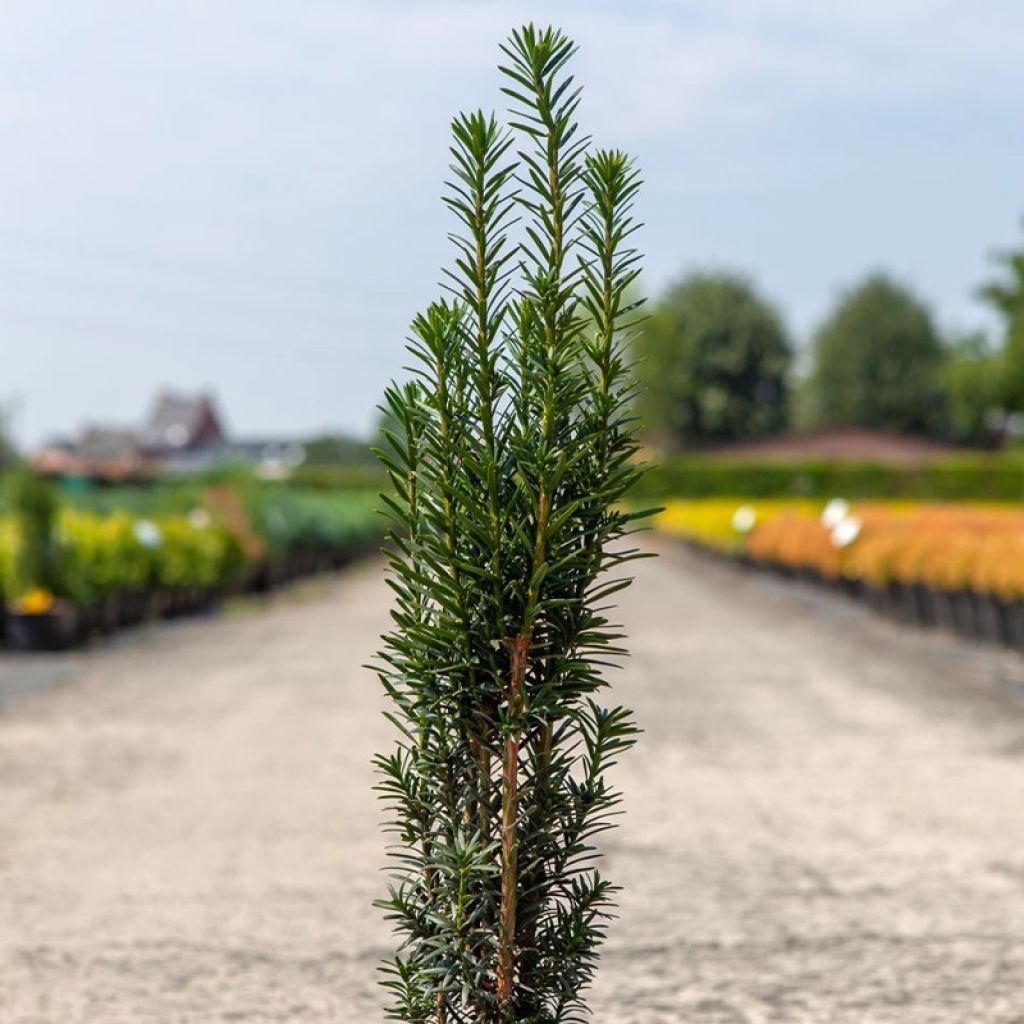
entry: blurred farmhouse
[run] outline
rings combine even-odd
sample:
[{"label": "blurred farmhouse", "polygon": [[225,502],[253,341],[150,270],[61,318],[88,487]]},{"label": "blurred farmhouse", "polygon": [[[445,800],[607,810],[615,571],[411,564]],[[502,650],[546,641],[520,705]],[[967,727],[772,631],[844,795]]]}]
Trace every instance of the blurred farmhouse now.
[{"label": "blurred farmhouse", "polygon": [[262,477],[270,479],[285,477],[306,460],[306,448],[300,441],[282,438],[235,438],[230,435],[213,396],[206,393],[186,394],[165,390],[158,394],[145,421],[139,426],[86,425],[73,439],[58,439],[45,446],[32,458],[36,469],[45,475],[66,477],[77,476],[111,481],[135,479],[164,474],[195,474],[226,465],[245,465]]}]

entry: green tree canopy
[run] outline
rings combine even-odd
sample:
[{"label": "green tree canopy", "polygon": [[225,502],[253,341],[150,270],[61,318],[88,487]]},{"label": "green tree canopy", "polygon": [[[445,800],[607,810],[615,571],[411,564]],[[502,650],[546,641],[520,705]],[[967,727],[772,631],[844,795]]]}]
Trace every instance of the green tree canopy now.
[{"label": "green tree canopy", "polygon": [[776,307],[759,295],[747,277],[731,272],[707,272],[690,275],[668,290],[654,310],[637,345],[645,388],[641,411],[650,434],[684,444],[752,437],[780,431],[787,425],[788,377],[793,350]]},{"label": "green tree canopy", "polygon": [[993,307],[1003,320],[1006,328],[1005,340],[1000,359],[1001,392],[1000,399],[1007,408],[1014,411],[1024,410],[1024,249],[1006,251],[996,255],[996,260],[1006,272],[1001,279],[987,284],[980,289],[979,295]]},{"label": "green tree canopy", "polygon": [[1001,406],[1002,396],[1001,357],[993,351],[984,334],[974,333],[955,340],[949,347],[942,373],[942,383],[947,405],[950,431],[954,439],[972,444],[984,443],[991,440],[990,414]]},{"label": "green tree canopy", "polygon": [[809,384],[813,421],[820,426],[863,426],[906,432],[936,432],[946,420],[940,381],[945,352],[928,307],[907,288],[883,273],[876,273],[841,295],[835,308],[816,332],[813,344],[813,367]]}]

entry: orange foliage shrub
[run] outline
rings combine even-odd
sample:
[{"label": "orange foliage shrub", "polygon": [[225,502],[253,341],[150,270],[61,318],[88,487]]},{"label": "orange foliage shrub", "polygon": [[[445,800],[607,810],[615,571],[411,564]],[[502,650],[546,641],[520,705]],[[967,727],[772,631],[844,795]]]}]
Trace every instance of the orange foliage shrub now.
[{"label": "orange foliage shrub", "polygon": [[795,513],[783,513],[755,528],[747,540],[746,552],[756,560],[782,565],[794,569],[812,569],[829,578],[837,578],[841,573],[840,551],[833,543],[830,531],[818,519]]},{"label": "orange foliage shrub", "polygon": [[844,548],[825,524],[805,514],[785,513],[755,528],[747,542],[747,552],[756,559],[792,567],[813,569],[828,579],[840,576],[860,580],[881,589],[891,583],[922,584],[945,590],[967,589],[1009,600],[1024,598],[1024,510],[1014,507],[971,505],[935,505],[903,506],[873,503],[857,506],[852,512],[860,528],[854,540]]}]

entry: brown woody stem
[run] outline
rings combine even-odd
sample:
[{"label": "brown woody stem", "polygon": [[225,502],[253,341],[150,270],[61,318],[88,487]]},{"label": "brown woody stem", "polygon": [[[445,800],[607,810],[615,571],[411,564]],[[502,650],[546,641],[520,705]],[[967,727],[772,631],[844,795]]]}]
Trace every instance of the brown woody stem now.
[{"label": "brown woody stem", "polygon": [[518,869],[518,771],[521,734],[518,720],[522,710],[522,688],[526,673],[529,642],[528,637],[520,633],[510,641],[511,666],[507,697],[511,728],[504,745],[501,841],[501,893],[499,939],[497,961],[497,995],[499,1006],[504,1007],[511,1001],[514,989]]}]

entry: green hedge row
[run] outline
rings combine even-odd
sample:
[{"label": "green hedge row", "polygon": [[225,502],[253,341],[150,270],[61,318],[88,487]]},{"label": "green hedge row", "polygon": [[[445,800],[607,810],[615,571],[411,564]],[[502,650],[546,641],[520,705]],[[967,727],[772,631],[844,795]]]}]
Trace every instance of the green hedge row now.
[{"label": "green hedge row", "polygon": [[828,498],[839,495],[851,499],[890,498],[933,500],[973,500],[1024,501],[1024,457],[1017,455],[970,455],[938,460],[914,467],[900,467],[870,462],[737,462],[694,456],[675,456],[653,466],[638,485],[637,496],[653,498],[695,498],[727,496],[759,498],[789,497]]}]

